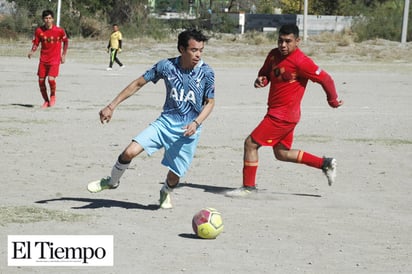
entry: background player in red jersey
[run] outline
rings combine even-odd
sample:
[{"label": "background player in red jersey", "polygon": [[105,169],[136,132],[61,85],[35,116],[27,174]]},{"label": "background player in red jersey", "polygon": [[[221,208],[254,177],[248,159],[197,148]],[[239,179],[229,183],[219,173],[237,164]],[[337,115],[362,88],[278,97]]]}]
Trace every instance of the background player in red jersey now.
[{"label": "background player in red jersey", "polygon": [[[42,14],[44,25],[35,30],[31,52],[28,53],[29,60],[41,43],[40,59],[38,69],[38,81],[41,93],[44,101],[42,108],[52,107],[55,103],[56,97],[56,78],[59,73],[60,62],[64,64],[68,46],[68,39],[64,30],[61,28],[54,25],[54,13],[50,10],[45,10]],[[49,98],[46,85],[46,78],[47,76],[50,89],[50,98]],[[63,51],[62,48],[62,42],[63,44]]]},{"label": "background player in red jersey", "polygon": [[298,48],[300,40],[298,27],[294,25],[283,25],[279,31],[278,48],[272,49],[268,55],[263,65],[259,71],[258,76],[254,83],[255,88],[265,87],[270,81],[270,89],[268,99],[268,109],[267,113],[261,122],[245,140],[244,147],[243,186],[235,190],[226,193],[227,196],[236,197],[244,197],[256,191],[255,179],[258,166],[258,149],[262,146],[272,146],[276,159],[287,162],[300,163],[323,170],[330,186],[334,181],[336,176],[336,160],[332,158],[324,158],[316,156],[298,149],[291,149],[294,130],[300,119],[301,112],[300,107],[308,80],[319,83],[325,91],[328,103],[331,107],[336,108],[342,105],[343,101],[339,100],[333,80],[330,75],[320,68]]}]

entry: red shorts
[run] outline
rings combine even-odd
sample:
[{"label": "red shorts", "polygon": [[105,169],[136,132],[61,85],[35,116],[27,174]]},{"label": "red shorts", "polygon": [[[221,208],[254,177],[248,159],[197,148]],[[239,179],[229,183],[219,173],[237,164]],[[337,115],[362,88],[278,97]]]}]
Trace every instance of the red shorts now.
[{"label": "red shorts", "polygon": [[259,125],[254,129],[250,135],[255,142],[262,146],[270,146],[272,147],[280,143],[284,145],[287,149],[291,148],[293,141],[294,130],[297,124],[285,121],[280,120],[272,116],[266,115]]},{"label": "red shorts", "polygon": [[38,71],[37,76],[38,74],[39,78],[45,78],[46,76],[57,77],[59,73],[59,68],[60,64],[47,64],[39,62]]}]

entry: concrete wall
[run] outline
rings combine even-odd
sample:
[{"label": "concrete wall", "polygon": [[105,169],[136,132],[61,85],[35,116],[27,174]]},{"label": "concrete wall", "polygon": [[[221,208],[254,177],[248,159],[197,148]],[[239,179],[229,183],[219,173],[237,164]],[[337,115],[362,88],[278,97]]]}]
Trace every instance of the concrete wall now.
[{"label": "concrete wall", "polygon": [[[313,15],[308,15],[307,20],[308,30],[308,35],[315,35],[325,31],[334,32],[340,32],[346,29],[350,28],[352,21],[352,17],[338,16],[327,16],[321,15],[317,16]],[[297,15],[297,20],[296,22],[299,28],[299,29],[303,31],[303,15]]]},{"label": "concrete wall", "polygon": [[[303,32],[303,15],[283,14],[251,14],[247,13],[245,16],[245,22],[244,31],[254,31],[277,30],[284,24],[294,23],[298,25],[299,29]],[[324,16],[308,15],[307,19],[308,29],[308,35],[315,35],[326,31],[335,32],[339,32],[351,26],[352,17],[336,16]],[[234,22],[239,22],[239,14],[235,13],[230,13],[228,14]]]}]

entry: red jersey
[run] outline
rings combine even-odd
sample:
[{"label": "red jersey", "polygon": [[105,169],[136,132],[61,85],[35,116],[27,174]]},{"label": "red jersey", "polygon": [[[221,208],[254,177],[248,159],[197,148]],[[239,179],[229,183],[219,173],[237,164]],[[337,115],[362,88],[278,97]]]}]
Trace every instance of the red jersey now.
[{"label": "red jersey", "polygon": [[290,54],[286,56],[282,56],[279,50],[276,48],[269,53],[262,67],[259,71],[258,76],[266,76],[271,83],[268,98],[268,113],[269,115],[285,121],[297,123],[300,119],[301,113],[301,103],[306,87],[308,80],[322,84],[329,100],[336,100],[337,94],[334,85],[329,85],[330,81],[334,82],[329,75],[318,67],[315,63],[298,48]]},{"label": "red jersey", "polygon": [[61,60],[62,48],[62,42],[65,43],[65,49],[67,49],[68,41],[65,31],[61,28],[53,25],[51,29],[47,29],[43,26],[36,29],[33,40],[33,50],[35,50],[41,42],[40,62],[45,63],[51,65],[60,64]]}]

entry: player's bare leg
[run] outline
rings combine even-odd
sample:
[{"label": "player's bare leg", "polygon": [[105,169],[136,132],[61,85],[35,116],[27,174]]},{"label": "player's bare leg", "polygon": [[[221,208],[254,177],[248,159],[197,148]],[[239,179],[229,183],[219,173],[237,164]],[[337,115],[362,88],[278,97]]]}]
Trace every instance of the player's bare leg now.
[{"label": "player's bare leg", "polygon": [[106,177],[99,180],[90,182],[87,187],[90,192],[94,193],[99,192],[106,189],[115,189],[119,186],[121,177],[128,167],[133,158],[140,154],[143,150],[141,145],[133,141],[126,148],[118,158],[118,159],[113,167],[111,172],[111,176]]},{"label": "player's bare leg", "polygon": [[273,149],[276,159],[283,161],[297,163],[301,163],[315,168],[322,169],[323,173],[324,173],[328,180],[328,184],[331,185],[335,182],[337,162],[336,159],[332,158],[319,157],[303,151],[296,149],[289,149],[281,144],[277,144]]}]

